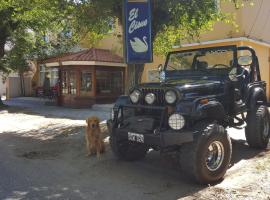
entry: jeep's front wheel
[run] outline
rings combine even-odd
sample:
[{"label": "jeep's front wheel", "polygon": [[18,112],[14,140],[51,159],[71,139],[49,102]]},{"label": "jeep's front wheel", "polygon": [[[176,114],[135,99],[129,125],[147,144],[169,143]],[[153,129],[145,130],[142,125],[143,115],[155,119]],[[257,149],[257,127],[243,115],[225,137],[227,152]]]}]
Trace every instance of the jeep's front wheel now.
[{"label": "jeep's front wheel", "polygon": [[119,138],[119,136],[114,132],[116,131],[112,130],[110,138],[110,142],[111,148],[114,154],[118,159],[128,161],[134,161],[142,159],[146,156],[147,152],[149,149],[146,145],[129,141],[126,139]]},{"label": "jeep's front wheel", "polygon": [[263,149],[267,148],[269,142],[270,134],[270,128],[269,123],[270,117],[268,109],[266,106],[261,105],[261,106],[256,107],[253,111],[248,112],[247,117],[247,125],[245,131],[246,139],[249,146],[254,148]]},{"label": "jeep's front wheel", "polygon": [[180,159],[182,170],[186,172],[192,176],[198,182],[202,184],[208,184],[216,182],[222,179],[226,172],[229,166],[232,152],[232,148],[231,141],[225,130],[222,126],[214,124],[209,125],[205,125],[203,130],[200,130],[200,134],[193,143],[186,144],[182,146],[181,151]]}]

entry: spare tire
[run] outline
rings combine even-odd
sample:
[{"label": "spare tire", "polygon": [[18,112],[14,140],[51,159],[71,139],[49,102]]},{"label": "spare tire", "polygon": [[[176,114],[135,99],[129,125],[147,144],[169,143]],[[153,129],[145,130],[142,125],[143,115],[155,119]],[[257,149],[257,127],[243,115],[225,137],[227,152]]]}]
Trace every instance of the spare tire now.
[{"label": "spare tire", "polygon": [[245,129],[246,140],[250,147],[260,149],[266,149],[268,145],[270,136],[270,127],[269,122],[270,118],[269,111],[267,106],[261,105],[262,106],[258,106],[253,110],[247,113],[247,125]]}]

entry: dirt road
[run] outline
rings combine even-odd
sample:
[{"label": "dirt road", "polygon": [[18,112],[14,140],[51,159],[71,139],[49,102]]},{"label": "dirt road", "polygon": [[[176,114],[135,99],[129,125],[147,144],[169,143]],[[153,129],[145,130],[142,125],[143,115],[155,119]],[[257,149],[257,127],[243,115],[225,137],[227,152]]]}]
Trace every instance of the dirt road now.
[{"label": "dirt road", "polygon": [[143,161],[129,163],[116,160],[107,145],[107,153],[99,159],[85,156],[84,139],[83,133],[84,129],[84,121],[59,118],[33,113],[29,110],[15,109],[0,111],[0,199],[103,199],[115,199],[119,200],[138,199],[203,199],[270,199],[270,152],[259,152],[251,149],[241,140],[233,141],[233,156],[232,165],[228,172],[224,181],[214,186],[204,187],[195,184],[180,171],[175,155],[161,155],[157,152],[150,152]]}]

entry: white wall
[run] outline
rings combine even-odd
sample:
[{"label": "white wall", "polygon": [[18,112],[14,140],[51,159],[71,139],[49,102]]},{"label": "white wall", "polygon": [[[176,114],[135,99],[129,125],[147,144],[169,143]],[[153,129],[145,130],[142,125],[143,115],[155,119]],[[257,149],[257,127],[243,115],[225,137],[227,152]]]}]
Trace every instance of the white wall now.
[{"label": "white wall", "polygon": [[[6,94],[7,98],[8,99],[21,96],[21,87],[20,78],[18,77],[8,77],[7,82],[7,88],[8,86],[7,95]],[[24,78],[25,90],[25,96],[31,96],[32,94],[32,89],[31,82],[32,78],[30,77],[26,77]]]},{"label": "white wall", "polygon": [[1,96],[6,93],[6,83],[3,83],[2,75],[0,73],[0,96]]}]

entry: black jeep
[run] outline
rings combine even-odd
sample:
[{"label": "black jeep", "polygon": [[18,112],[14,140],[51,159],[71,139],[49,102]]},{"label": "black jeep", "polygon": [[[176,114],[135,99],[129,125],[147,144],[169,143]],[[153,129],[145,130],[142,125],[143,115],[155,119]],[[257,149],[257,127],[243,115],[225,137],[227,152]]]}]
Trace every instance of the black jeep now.
[{"label": "black jeep", "polygon": [[261,79],[258,59],[254,50],[249,47],[223,46],[221,47],[207,48],[173,52],[169,53],[164,67],[160,71],[160,82],[141,84],[132,89],[129,96],[121,96],[116,102],[112,114],[112,119],[109,123],[111,130],[110,142],[112,150],[117,157],[124,160],[131,161],[144,158],[150,148],[161,152],[176,151],[180,153],[180,161],[182,169],[190,174],[200,183],[211,183],[221,180],[229,167],[232,151],[231,141],[226,131],[227,127],[243,128],[246,123],[245,133],[247,142],[251,148],[267,149],[270,134],[269,123],[269,112],[267,107],[266,88],[266,83]]}]

